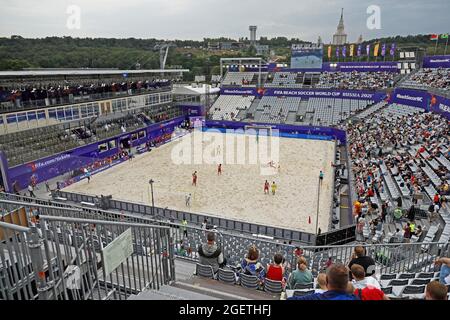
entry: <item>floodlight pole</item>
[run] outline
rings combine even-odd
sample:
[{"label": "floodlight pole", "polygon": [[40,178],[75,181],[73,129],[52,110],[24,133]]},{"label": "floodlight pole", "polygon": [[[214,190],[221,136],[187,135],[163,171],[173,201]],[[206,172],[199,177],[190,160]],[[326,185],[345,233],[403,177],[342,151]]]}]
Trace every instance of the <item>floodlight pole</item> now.
[{"label": "floodlight pole", "polygon": [[149,182],[151,189],[151,193],[152,209],[152,216],[154,216],[154,199],[153,186],[154,180],[152,179],[150,179]]}]

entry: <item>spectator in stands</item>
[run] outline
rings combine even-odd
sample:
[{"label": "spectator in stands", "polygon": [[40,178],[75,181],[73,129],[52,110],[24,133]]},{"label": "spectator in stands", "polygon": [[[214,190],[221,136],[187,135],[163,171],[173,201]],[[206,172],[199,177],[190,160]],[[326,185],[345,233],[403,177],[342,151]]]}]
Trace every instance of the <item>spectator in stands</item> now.
[{"label": "spectator in stands", "polygon": [[361,300],[363,301],[374,300],[391,300],[384,293],[381,289],[371,286],[365,286],[367,287],[360,288],[356,288],[353,293],[357,297]]},{"label": "spectator in stands", "polygon": [[399,243],[403,242],[403,232],[398,228],[397,227],[396,231],[393,236],[393,242],[395,242]]},{"label": "spectator in stands", "polygon": [[[360,246],[356,246],[352,255],[352,258],[348,266],[351,270],[351,267],[355,264],[361,265],[364,268],[366,276],[370,276],[374,274],[375,272],[375,261],[370,257],[366,255],[364,247]],[[351,273],[349,273],[350,278],[352,277]]]},{"label": "spectator in stands", "polygon": [[307,261],[305,257],[302,256],[297,259],[297,269],[292,272],[289,277],[288,283],[290,288],[294,289],[296,284],[300,284],[305,285],[313,282],[313,278],[312,274],[310,270],[308,270],[307,263]]},{"label": "spectator in stands", "polygon": [[411,237],[412,235],[410,223],[408,222],[403,229],[404,231],[403,238],[404,236],[405,242],[410,242]]},{"label": "spectator in stands", "polygon": [[328,290],[327,289],[326,274],[327,273],[321,273],[317,276],[315,293],[323,293]]},{"label": "spectator in stands", "polygon": [[260,279],[261,283],[265,276],[265,271],[263,265],[258,261],[259,257],[259,250],[255,247],[257,246],[252,245],[251,247],[250,245],[248,252],[246,256],[241,262],[240,267],[241,267],[240,272],[249,275],[257,276]]},{"label": "spectator in stands", "polygon": [[212,266],[214,273],[216,273],[220,267],[226,266],[226,261],[221,250],[215,242],[215,233],[210,231],[207,235],[207,243],[198,246],[199,261],[201,264],[208,265]]},{"label": "spectator in stands", "polygon": [[443,284],[438,281],[431,281],[431,282],[427,284],[425,292],[425,300],[448,300],[447,296],[448,292],[448,290],[447,286]]},{"label": "spectator in stands", "polygon": [[351,268],[351,272],[353,280],[352,281],[353,284],[356,289],[361,289],[370,286],[380,289],[381,287],[377,280],[372,276],[370,276],[366,277],[364,268],[361,265],[357,264],[353,264]]},{"label": "spectator in stands", "polygon": [[416,230],[415,232],[415,236],[419,238],[419,240],[422,235],[423,233],[422,227],[419,225]]},{"label": "spectator in stands", "polygon": [[287,299],[289,300],[359,300],[355,295],[347,293],[348,286],[349,282],[349,269],[345,266],[341,264],[333,264],[327,271],[326,279],[327,285],[327,291],[323,293],[316,293],[309,295],[297,297],[293,296]]},{"label": "spectator in stands", "polygon": [[440,271],[439,282],[445,285],[450,285],[450,258],[444,257],[439,257],[435,262],[436,266],[440,267]]},{"label": "spectator in stands", "polygon": [[277,281],[283,281],[284,273],[285,271],[283,265],[283,256],[279,253],[278,253],[274,255],[274,262],[267,265],[267,269],[265,278],[270,280]]},{"label": "spectator in stands", "polygon": [[20,189],[18,181],[17,180],[15,181],[14,182],[12,186],[13,188],[13,191],[16,195],[20,195]]},{"label": "spectator in stands", "polygon": [[28,185],[29,196],[32,197],[36,197],[36,195],[34,193],[34,188],[31,183]]}]

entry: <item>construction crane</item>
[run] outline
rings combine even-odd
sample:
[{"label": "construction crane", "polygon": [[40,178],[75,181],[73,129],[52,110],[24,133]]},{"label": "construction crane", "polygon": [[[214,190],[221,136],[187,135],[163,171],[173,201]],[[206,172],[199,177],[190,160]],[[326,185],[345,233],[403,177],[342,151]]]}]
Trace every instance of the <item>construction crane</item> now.
[{"label": "construction crane", "polygon": [[160,59],[160,69],[164,71],[165,67],[169,50],[171,47],[175,47],[177,46],[173,43],[163,43],[155,45],[154,50],[159,50]]}]

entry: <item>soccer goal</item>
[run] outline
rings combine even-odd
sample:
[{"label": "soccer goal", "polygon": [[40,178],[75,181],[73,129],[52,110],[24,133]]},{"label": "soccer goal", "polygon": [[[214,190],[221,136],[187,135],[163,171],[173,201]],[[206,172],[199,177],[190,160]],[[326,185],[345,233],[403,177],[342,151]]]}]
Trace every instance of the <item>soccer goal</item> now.
[{"label": "soccer goal", "polygon": [[258,137],[259,136],[265,135],[263,136],[272,136],[272,126],[256,125],[247,125],[244,127],[246,135],[247,134],[254,134]]}]

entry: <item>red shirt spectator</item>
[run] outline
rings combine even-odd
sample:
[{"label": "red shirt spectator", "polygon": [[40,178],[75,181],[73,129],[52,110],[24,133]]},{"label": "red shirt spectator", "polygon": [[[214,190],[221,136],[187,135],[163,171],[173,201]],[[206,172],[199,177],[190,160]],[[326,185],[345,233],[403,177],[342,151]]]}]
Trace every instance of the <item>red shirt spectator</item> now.
[{"label": "red shirt spectator", "polygon": [[369,286],[362,289],[356,289],[354,293],[354,295],[358,297],[362,300],[364,301],[371,300],[386,300],[384,292],[376,287]]},{"label": "red shirt spectator", "polygon": [[269,264],[267,267],[266,278],[275,281],[283,281],[283,279],[284,269],[282,265],[283,261],[283,257],[281,254],[277,253],[274,257],[274,263]]}]

